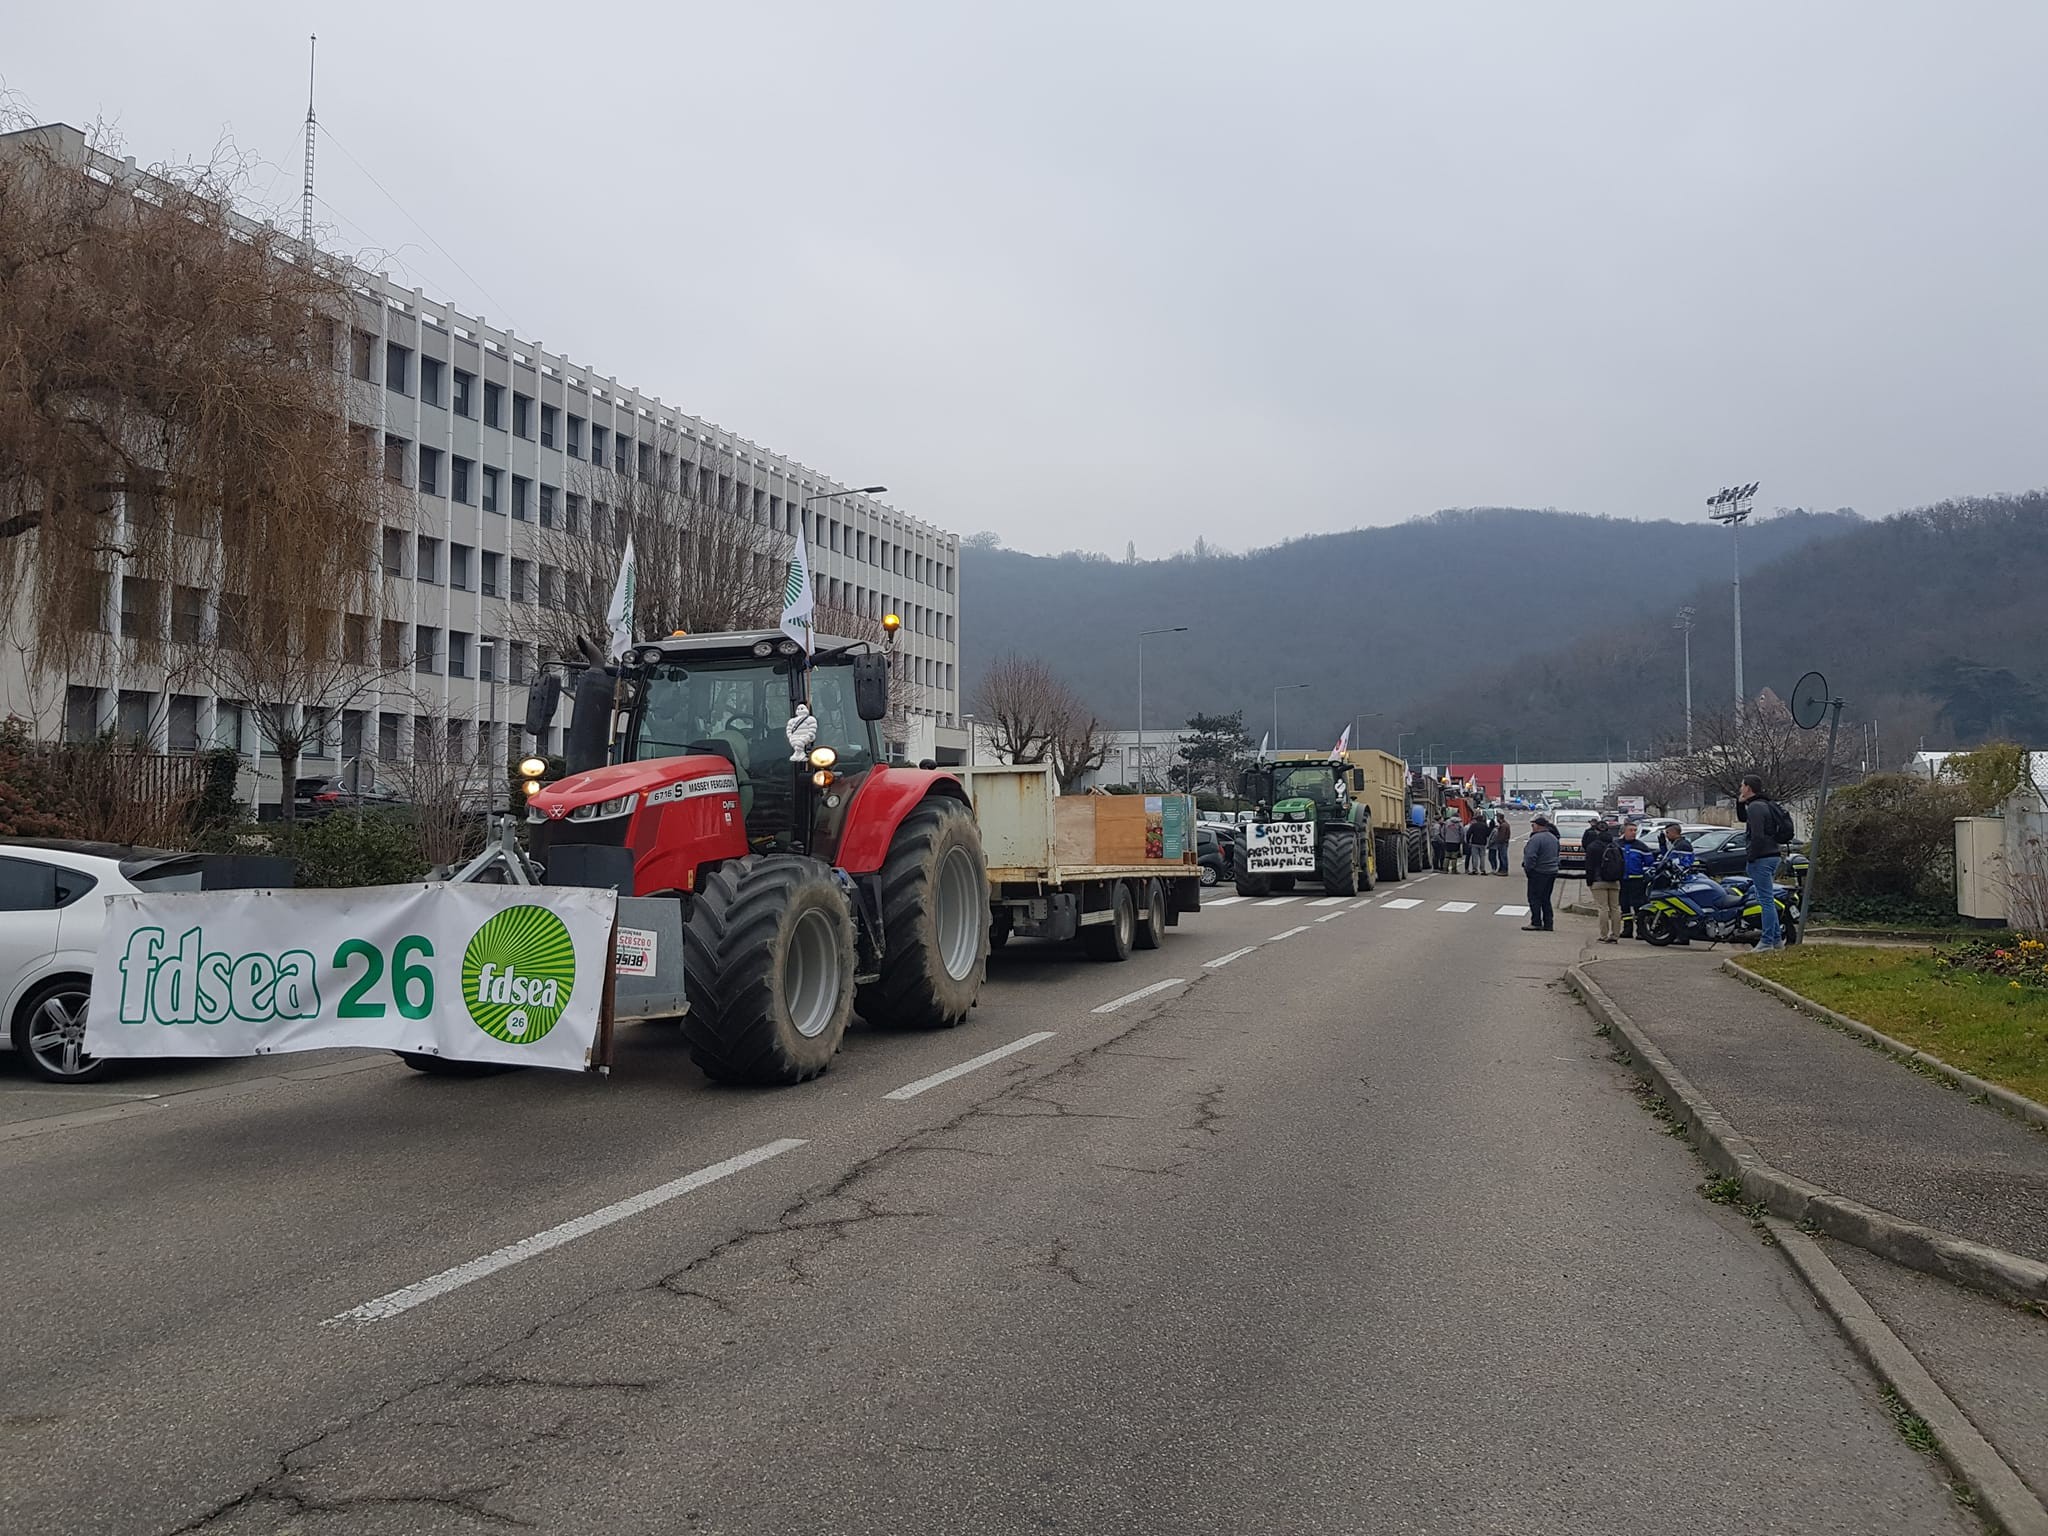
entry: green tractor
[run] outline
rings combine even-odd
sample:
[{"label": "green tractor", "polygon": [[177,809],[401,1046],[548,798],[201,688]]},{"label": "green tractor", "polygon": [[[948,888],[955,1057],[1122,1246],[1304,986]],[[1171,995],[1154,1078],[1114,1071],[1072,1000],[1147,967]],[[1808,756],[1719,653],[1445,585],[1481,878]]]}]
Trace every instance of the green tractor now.
[{"label": "green tractor", "polygon": [[1347,763],[1306,759],[1254,766],[1245,773],[1241,793],[1256,806],[1256,820],[1246,824],[1236,853],[1235,888],[1240,896],[1256,897],[1291,891],[1299,877],[1318,881],[1327,895],[1346,896],[1373,889],[1374,843],[1369,807],[1350,793]]}]

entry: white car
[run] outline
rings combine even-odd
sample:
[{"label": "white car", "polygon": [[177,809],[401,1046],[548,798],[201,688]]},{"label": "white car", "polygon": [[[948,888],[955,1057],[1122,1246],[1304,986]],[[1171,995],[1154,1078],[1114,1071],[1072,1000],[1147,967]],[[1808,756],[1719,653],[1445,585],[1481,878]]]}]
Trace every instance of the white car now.
[{"label": "white car", "polygon": [[108,1064],[88,1054],[84,1040],[87,1003],[104,921],[104,898],[109,894],[201,888],[201,861],[198,856],[93,842],[0,839],[0,999],[6,1039],[34,1075],[53,1082],[84,1083],[103,1077]]}]

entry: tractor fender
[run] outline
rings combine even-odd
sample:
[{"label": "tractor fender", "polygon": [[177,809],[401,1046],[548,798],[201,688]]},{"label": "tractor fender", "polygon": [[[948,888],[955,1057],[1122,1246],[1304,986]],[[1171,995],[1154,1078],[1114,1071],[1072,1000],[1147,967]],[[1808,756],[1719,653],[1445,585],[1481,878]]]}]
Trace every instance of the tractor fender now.
[{"label": "tractor fender", "polygon": [[897,768],[879,764],[868,773],[849,806],[839,845],[838,866],[854,875],[880,872],[898,828],[913,808],[927,798],[940,797],[971,804],[959,777],[939,770]]}]

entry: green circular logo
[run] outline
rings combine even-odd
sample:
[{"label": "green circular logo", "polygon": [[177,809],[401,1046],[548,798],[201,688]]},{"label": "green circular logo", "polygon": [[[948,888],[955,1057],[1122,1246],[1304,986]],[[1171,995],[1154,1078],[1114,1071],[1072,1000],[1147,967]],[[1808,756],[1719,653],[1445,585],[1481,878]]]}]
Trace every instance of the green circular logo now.
[{"label": "green circular logo", "polygon": [[473,1023],[490,1036],[512,1044],[530,1044],[544,1037],[555,1025],[569,1001],[575,978],[575,955],[570,935],[561,920],[546,908],[529,904],[507,908],[491,917],[479,928],[466,947],[462,972],[463,997]]}]

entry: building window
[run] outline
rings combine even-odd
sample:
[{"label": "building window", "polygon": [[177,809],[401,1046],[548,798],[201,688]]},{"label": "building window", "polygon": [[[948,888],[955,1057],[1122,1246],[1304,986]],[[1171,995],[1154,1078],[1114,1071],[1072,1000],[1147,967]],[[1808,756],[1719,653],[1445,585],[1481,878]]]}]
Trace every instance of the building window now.
[{"label": "building window", "polygon": [[197,695],[171,695],[167,715],[167,748],[174,752],[196,752],[199,748],[199,709],[201,701]]},{"label": "building window", "polygon": [[600,544],[605,542],[607,522],[607,509],[605,503],[593,501],[590,508],[590,530],[592,539]]},{"label": "building window", "polygon": [[398,577],[403,575],[405,535],[401,530],[385,527],[382,536],[382,565],[386,576]]},{"label": "building window", "polygon": [[499,595],[499,581],[501,554],[487,550],[482,552],[481,565],[481,589],[483,595],[494,597]]},{"label": "building window", "polygon": [[608,434],[606,428],[593,424],[590,430],[590,462],[602,466],[605,461]]},{"label": "building window", "polygon": [[176,643],[194,645],[202,643],[205,605],[203,592],[198,588],[180,585],[173,588],[171,623],[171,638]]},{"label": "building window", "polygon": [[442,404],[442,388],[444,365],[441,360],[423,356],[419,359],[419,398],[422,404],[437,406]]},{"label": "building window", "polygon": [[358,329],[352,332],[352,375],[357,380],[367,382],[372,378],[372,367],[374,339],[370,334]]},{"label": "building window", "polygon": [[440,630],[432,626],[418,625],[415,629],[414,668],[417,674],[435,674],[439,669]]},{"label": "building window", "polygon": [[523,477],[514,474],[511,478],[510,512],[513,520],[526,521],[530,517],[531,481]]},{"label": "building window", "polygon": [[416,579],[421,583],[440,584],[440,558],[441,540],[421,535],[417,540],[416,563]]},{"label": "building window", "polygon": [[142,578],[123,577],[121,581],[120,633],[125,636],[157,635],[160,631],[162,622],[159,583]]},{"label": "building window", "polygon": [[525,602],[530,599],[530,583],[531,563],[524,559],[515,557],[510,560],[510,595],[513,601]]},{"label": "building window", "polygon": [[498,383],[486,381],[483,387],[483,418],[485,426],[502,430],[504,425],[504,387]]},{"label": "building window", "polygon": [[439,496],[440,492],[440,467],[443,454],[442,450],[422,445],[418,451],[418,489],[422,494]]},{"label": "building window", "polygon": [[571,457],[580,457],[582,452],[583,432],[586,423],[583,418],[570,413],[566,420],[566,432],[563,450]]},{"label": "building window", "polygon": [[369,661],[368,646],[369,620],[365,615],[351,614],[343,616],[343,657],[345,662],[352,665],[367,665]]},{"label": "building window", "polygon": [[462,590],[470,590],[470,566],[472,550],[470,546],[451,543],[449,549],[449,586]]},{"label": "building window", "polygon": [[[653,479],[655,472],[655,454],[651,445],[641,442],[637,447],[637,468],[638,478],[644,483]],[[665,484],[666,478],[665,472],[662,478]]]},{"label": "building window", "polygon": [[466,632],[451,630],[448,635],[447,670],[450,677],[466,677],[468,672],[470,635]]},{"label": "building window", "polygon": [[582,517],[582,496],[572,492],[566,494],[564,501],[563,529],[569,534],[579,533]]},{"label": "building window", "polygon": [[408,393],[409,378],[412,353],[410,349],[394,343],[387,343],[385,353],[386,366],[385,371],[387,388],[403,395]]},{"label": "building window", "polygon": [[377,726],[377,756],[380,761],[393,762],[399,759],[399,737],[400,717],[395,713],[379,711]]},{"label": "building window", "polygon": [[475,375],[456,368],[453,372],[453,399],[452,408],[456,414],[465,417],[474,417],[474,395]]},{"label": "building window", "polygon": [[380,662],[385,669],[394,671],[402,667],[405,661],[405,626],[401,621],[389,620],[382,623],[380,634]]},{"label": "building window", "polygon": [[383,472],[385,480],[401,485],[405,484],[405,476],[407,452],[410,446],[409,440],[387,434],[384,440],[383,459]]},{"label": "building window", "polygon": [[541,485],[539,495],[539,523],[542,528],[552,528],[556,526],[558,489],[551,486]]},{"label": "building window", "polygon": [[154,695],[148,692],[124,689],[118,691],[116,730],[121,737],[147,744],[151,735],[151,718]]},{"label": "building window", "polygon": [[99,689],[71,684],[66,691],[64,736],[66,741],[76,743],[90,742],[98,735]]},{"label": "building window", "polygon": [[220,699],[216,701],[213,740],[214,745],[239,752],[245,750],[244,707],[239,701]]},{"label": "building window", "polygon": [[478,669],[479,680],[487,682],[495,681],[498,651],[502,641],[496,637],[483,636],[479,644]]},{"label": "building window", "polygon": [[482,472],[482,511],[495,514],[501,510],[499,496],[503,471],[495,467],[485,466]]},{"label": "building window", "polygon": [[514,686],[523,685],[527,679],[527,647],[526,643],[514,641],[509,648],[509,671],[508,682]]},{"label": "building window", "polygon": [[634,465],[634,441],[614,431],[614,449],[613,462],[614,472],[621,475],[631,473]]},{"label": "building window", "polygon": [[472,504],[472,479],[473,461],[459,456],[451,456],[450,493],[454,501],[465,505]]},{"label": "building window", "polygon": [[537,601],[542,608],[553,608],[558,605],[559,585],[558,573],[555,567],[542,563],[538,568],[537,585]]},{"label": "building window", "polygon": [[521,438],[531,438],[533,434],[533,398],[515,391],[513,398],[513,433]]},{"label": "building window", "polygon": [[558,437],[560,410],[555,405],[543,404],[540,411],[540,442],[543,447],[554,448],[558,446]]}]

